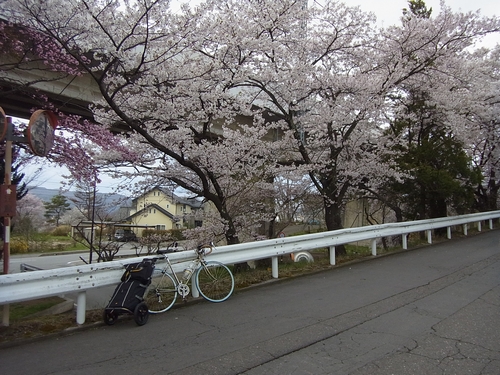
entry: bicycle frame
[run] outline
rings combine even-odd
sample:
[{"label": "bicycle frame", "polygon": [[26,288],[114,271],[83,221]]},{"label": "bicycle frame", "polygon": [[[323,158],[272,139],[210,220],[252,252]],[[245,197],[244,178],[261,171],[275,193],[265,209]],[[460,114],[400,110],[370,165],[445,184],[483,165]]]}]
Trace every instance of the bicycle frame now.
[{"label": "bicycle frame", "polygon": [[[190,262],[188,267],[184,269],[182,277],[175,272],[173,265],[168,256],[168,250],[159,250],[158,253],[162,257],[156,257],[157,260],[164,259],[166,264],[157,268],[154,272],[156,275],[155,279],[148,288],[146,300],[151,303],[149,310],[150,313],[160,313],[166,311],[172,307],[175,303],[177,296],[181,296],[183,300],[186,300],[191,291],[194,298],[200,295],[207,300],[211,302],[223,302],[231,295],[234,289],[234,278],[229,268],[225,265],[216,261],[206,261],[205,256],[210,254],[213,250],[213,244],[199,246],[196,250],[196,257]],[[191,288],[188,284],[191,279]]]},{"label": "bicycle frame", "polygon": [[[173,269],[172,263],[166,254],[164,254],[162,259],[166,260],[167,265],[161,270],[167,272],[169,271],[166,271],[168,265],[169,270],[170,270],[169,274],[171,274],[176,282],[177,285],[182,284],[187,284],[192,275],[188,278],[187,279],[183,277],[179,278],[175,271]],[[195,270],[200,266],[201,262],[202,261],[198,258],[193,260],[197,264],[195,268]]]},{"label": "bicycle frame", "polygon": [[[190,275],[186,277],[179,278],[174,270],[171,262],[166,253],[162,254],[164,259],[167,264],[162,268],[162,273],[167,272],[174,278],[176,285],[175,284],[176,289],[184,300],[188,297],[187,296],[191,291],[188,285],[188,282],[200,267],[204,267],[209,275],[214,279],[214,277],[208,268],[205,267],[206,263],[204,256],[207,255],[202,245],[196,251],[197,257],[193,261],[195,265]],[[208,254],[212,252],[214,247],[212,243],[206,246],[210,247],[210,251]],[[170,271],[167,271],[167,267],[168,267]],[[161,257],[156,259],[162,259]]]}]

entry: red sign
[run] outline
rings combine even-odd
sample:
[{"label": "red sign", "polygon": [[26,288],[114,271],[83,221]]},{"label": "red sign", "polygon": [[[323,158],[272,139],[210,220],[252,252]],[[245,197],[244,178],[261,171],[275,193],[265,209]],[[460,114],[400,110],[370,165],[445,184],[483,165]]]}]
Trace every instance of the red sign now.
[{"label": "red sign", "polygon": [[16,213],[16,185],[0,185],[0,217],[14,217]]}]

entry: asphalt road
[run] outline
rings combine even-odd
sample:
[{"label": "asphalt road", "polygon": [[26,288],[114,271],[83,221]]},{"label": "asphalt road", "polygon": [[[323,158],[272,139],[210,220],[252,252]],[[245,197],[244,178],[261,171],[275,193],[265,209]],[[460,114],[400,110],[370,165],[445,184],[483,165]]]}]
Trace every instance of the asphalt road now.
[{"label": "asphalt road", "polygon": [[[86,261],[88,261],[89,257],[88,251],[73,251],[75,252],[53,253],[25,254],[19,254],[11,255],[9,265],[9,273],[16,273],[21,272],[21,264],[25,264],[45,270],[50,269],[81,265],[86,263],[79,257],[81,257]],[[117,257],[121,255],[134,255],[136,243],[130,242],[128,243],[124,243],[118,252]],[[97,259],[97,254],[93,253],[93,259],[94,263]],[[0,261],[2,265],[4,264]]]},{"label": "asphalt road", "polygon": [[313,275],[272,283],[235,294],[224,303],[214,304],[207,302],[192,304],[158,315],[152,315],[145,326],[139,327],[130,319],[123,319],[112,327],[103,326],[0,350],[0,367],[2,374],[65,374],[149,374],[236,374],[261,375],[265,374],[434,375],[500,375],[500,230],[493,230],[470,238],[453,240],[440,244],[357,263]]}]

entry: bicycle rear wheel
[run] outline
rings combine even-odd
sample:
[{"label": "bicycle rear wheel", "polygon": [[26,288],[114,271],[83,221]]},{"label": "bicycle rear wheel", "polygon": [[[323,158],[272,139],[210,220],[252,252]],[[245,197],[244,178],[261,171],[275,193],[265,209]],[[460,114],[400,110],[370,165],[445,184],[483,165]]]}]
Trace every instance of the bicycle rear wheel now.
[{"label": "bicycle rear wheel", "polygon": [[148,307],[150,313],[159,313],[164,312],[171,308],[175,303],[177,296],[176,284],[172,276],[162,269],[154,269],[152,277],[152,281],[145,293],[144,299]]},{"label": "bicycle rear wheel", "polygon": [[196,286],[202,296],[209,301],[214,302],[222,302],[229,298],[234,289],[234,278],[228,267],[219,262],[213,261],[209,261],[198,268],[195,277]]}]

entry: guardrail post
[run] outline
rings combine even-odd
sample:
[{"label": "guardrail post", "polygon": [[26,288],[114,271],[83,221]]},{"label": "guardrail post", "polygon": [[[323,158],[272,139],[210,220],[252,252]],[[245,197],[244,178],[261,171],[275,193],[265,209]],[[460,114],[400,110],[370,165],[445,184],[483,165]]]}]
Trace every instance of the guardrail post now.
[{"label": "guardrail post", "polygon": [[331,265],[335,265],[336,263],[336,257],[335,246],[330,246],[329,249],[330,263]]},{"label": "guardrail post", "polygon": [[86,293],[87,292],[83,291],[78,293],[77,298],[77,314],[76,318],[77,324],[81,324],[80,325],[85,323],[86,313]]},{"label": "guardrail post", "polygon": [[273,256],[272,259],[272,276],[273,278],[277,278],[279,277],[278,266],[278,258],[277,256]]},{"label": "guardrail post", "polygon": [[[500,217],[500,210],[489,213],[471,214],[453,217],[402,223],[392,223],[375,227],[353,228],[343,231],[310,234],[296,238],[288,238],[280,240],[280,246],[276,246],[275,240],[263,241],[247,244],[231,245],[219,253],[213,260],[229,264],[233,264],[244,261],[242,251],[249,247],[253,249],[247,259],[252,260],[255,256],[254,250],[258,252],[259,259],[272,258],[272,276],[277,279],[279,271],[278,267],[279,257],[297,251],[298,247],[303,252],[320,248],[329,250],[330,265],[336,265],[336,246],[361,240],[374,241],[369,244],[376,253],[375,238],[384,238],[401,235],[404,250],[408,248],[410,234],[426,232],[429,243],[433,242],[431,236],[433,228],[447,228],[450,239],[452,230],[457,230],[463,224],[463,232],[467,236],[468,225],[474,225],[479,222],[489,223],[491,229],[498,225]],[[76,306],[76,319],[78,324],[84,324],[86,311],[86,291],[95,288],[116,284],[116,279],[122,275],[124,263],[137,262],[135,258],[128,260],[111,262],[107,264],[99,264],[39,271],[17,277],[8,274],[0,275],[0,304],[4,306],[0,318],[3,314],[3,322],[8,324],[9,313],[8,306],[12,303],[68,293],[77,293]],[[193,258],[192,254],[180,253],[172,256],[177,260],[174,272],[182,272],[182,266]],[[98,272],[100,277],[93,278],[95,272]],[[76,277],[79,285],[73,286]],[[192,290],[194,297],[198,290]],[[279,247],[279,255],[276,254]]]},{"label": "guardrail post", "polygon": [[447,239],[451,239],[452,238],[451,235],[451,228],[449,225],[447,228]]},{"label": "guardrail post", "polygon": [[371,242],[371,251],[373,256],[376,256],[377,254],[377,239],[373,239]]},{"label": "guardrail post", "polygon": [[480,220],[477,224],[478,231],[481,232],[482,230],[482,224]]},{"label": "guardrail post", "polygon": [[197,298],[200,296],[198,288],[196,287],[195,276],[196,272],[194,272],[191,277],[191,294],[193,298]]}]

